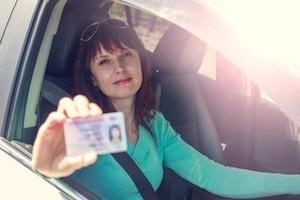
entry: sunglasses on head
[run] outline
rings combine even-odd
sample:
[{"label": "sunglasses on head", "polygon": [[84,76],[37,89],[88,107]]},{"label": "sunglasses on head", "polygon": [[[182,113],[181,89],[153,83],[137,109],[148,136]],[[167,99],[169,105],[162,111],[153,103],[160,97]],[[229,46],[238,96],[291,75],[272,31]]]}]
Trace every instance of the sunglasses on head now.
[{"label": "sunglasses on head", "polygon": [[101,24],[104,24],[119,28],[128,28],[128,25],[123,22],[122,22],[118,20],[110,19],[108,19],[106,20],[94,22],[87,26],[83,31],[81,35],[80,41],[81,43],[86,42],[92,39],[93,37],[97,32],[98,31]]}]

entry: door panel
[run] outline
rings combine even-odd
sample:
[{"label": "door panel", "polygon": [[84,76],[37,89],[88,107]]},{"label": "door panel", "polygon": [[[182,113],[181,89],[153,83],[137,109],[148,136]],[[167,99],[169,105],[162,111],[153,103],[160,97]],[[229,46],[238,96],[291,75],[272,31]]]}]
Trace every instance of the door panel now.
[{"label": "door panel", "polygon": [[[52,185],[41,179],[38,175],[34,173],[28,168],[30,161],[22,156],[17,150],[10,146],[9,142],[2,138],[0,138],[0,161],[1,165],[0,172],[0,186],[1,190],[0,195],[0,199],[45,199],[45,194],[47,197],[47,199],[59,200],[66,199],[71,199],[68,198]],[[21,164],[18,160],[25,163]],[[27,165],[27,167],[24,166]]]},{"label": "door panel", "polygon": [[[215,58],[216,66],[215,71],[216,75],[214,79],[204,77],[199,74],[199,83],[218,131],[219,136],[223,146],[228,163],[231,166],[245,168],[249,168],[252,156],[253,144],[254,139],[253,134],[253,124],[254,98],[256,94],[251,82],[228,60],[221,55],[217,53]],[[212,67],[211,63],[208,67]]]},{"label": "door panel", "polygon": [[276,172],[295,173],[299,173],[300,171],[299,144],[298,133],[294,131],[294,124],[282,113],[278,109],[274,104],[265,100],[259,100],[256,108],[255,127],[255,135],[254,158],[253,167],[260,170],[272,171]]},{"label": "door panel", "polygon": [[5,28],[10,17],[12,11],[16,2],[16,0],[1,0],[0,5],[0,37],[0,42],[1,44],[2,37],[5,30]]},{"label": "door panel", "polygon": [[16,73],[18,73],[18,65],[21,61],[22,55],[22,49],[26,42],[27,36],[32,18],[34,16],[34,12],[38,3],[36,0],[19,0],[16,4],[8,22],[6,29],[2,38],[0,49],[0,72],[1,76],[0,93],[0,127],[1,131],[5,131],[3,129],[4,122],[7,118],[6,114],[10,114],[8,112],[10,94],[14,93],[13,92],[13,84]]}]

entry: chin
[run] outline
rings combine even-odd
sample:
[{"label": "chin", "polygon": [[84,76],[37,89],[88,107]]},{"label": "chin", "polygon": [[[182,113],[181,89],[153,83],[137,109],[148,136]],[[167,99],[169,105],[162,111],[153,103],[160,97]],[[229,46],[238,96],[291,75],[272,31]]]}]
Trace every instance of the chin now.
[{"label": "chin", "polygon": [[125,99],[134,97],[134,96],[137,94],[132,92],[130,93],[119,93],[116,95],[111,95],[111,98],[114,99]]}]

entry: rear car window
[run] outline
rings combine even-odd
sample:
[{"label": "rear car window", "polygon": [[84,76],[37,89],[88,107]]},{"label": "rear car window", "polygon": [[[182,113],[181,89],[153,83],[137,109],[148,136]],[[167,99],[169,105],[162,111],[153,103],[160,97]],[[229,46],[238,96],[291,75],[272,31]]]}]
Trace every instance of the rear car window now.
[{"label": "rear car window", "polygon": [[[164,33],[170,25],[170,23],[162,19],[157,17],[141,11],[133,8],[128,8],[129,11],[128,10],[126,14],[126,7],[123,5],[114,3],[109,11],[109,15],[113,18],[119,19],[124,21],[127,22],[131,21],[134,29],[142,41],[145,46],[146,49],[152,52],[153,52],[158,42]],[[130,13],[130,18],[128,18],[128,12],[131,12]]]}]

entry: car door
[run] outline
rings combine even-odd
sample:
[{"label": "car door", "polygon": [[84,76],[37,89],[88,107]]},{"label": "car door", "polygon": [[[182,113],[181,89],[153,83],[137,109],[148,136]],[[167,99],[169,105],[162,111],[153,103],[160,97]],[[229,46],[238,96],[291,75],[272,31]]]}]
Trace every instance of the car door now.
[{"label": "car door", "polygon": [[[231,166],[249,169],[258,171],[293,174],[299,174],[300,169],[299,166],[299,127],[279,110],[277,104],[259,87],[247,79],[247,77],[230,62],[220,55],[214,50],[207,47],[206,54],[203,60],[198,74],[199,84],[209,108],[217,128],[225,155],[229,165]],[[283,196],[277,196],[258,199],[281,199],[298,199],[298,196],[281,195]]]},{"label": "car door", "polygon": [[16,2],[16,0],[4,0],[0,2],[0,11],[1,15],[0,26],[0,42],[2,39],[3,35],[6,28],[7,23],[15,6]]},{"label": "car door", "polygon": [[[98,199],[75,185],[70,186],[65,183],[66,180],[57,180],[45,177],[36,172],[31,169],[31,152],[32,146],[23,142],[22,137],[31,131],[35,131],[33,127],[24,128],[24,124],[31,124],[28,122],[24,122],[29,86],[32,80],[34,68],[40,67],[34,64],[37,58],[37,51],[40,47],[42,36],[44,33],[51,11],[55,8],[64,6],[65,0],[59,4],[55,1],[21,0],[17,1],[4,1],[4,5],[8,6],[6,12],[0,13],[1,19],[0,67],[0,126],[1,130],[0,139],[0,161],[1,165],[0,174],[0,199],[94,199]],[[3,4],[1,0],[1,10]]]},{"label": "car door", "polygon": [[[224,150],[230,165],[250,169],[262,171],[300,174],[299,132],[299,127],[280,110],[277,104],[263,89],[252,82],[238,69],[228,60],[218,53],[215,57],[215,74],[214,79],[200,78],[200,83],[204,92],[219,131],[220,136],[224,146]],[[212,63],[208,63],[208,67],[212,68]]]},{"label": "car door", "polygon": [[1,189],[0,196],[1,199],[42,199],[45,193],[52,197],[54,199],[62,199],[62,197],[54,187],[43,180],[37,175],[28,169],[30,166],[30,160],[19,152],[17,150],[5,137],[9,135],[9,122],[12,99],[14,98],[14,91],[15,83],[17,82],[15,77],[19,70],[19,64],[22,58],[24,45],[27,39],[27,35],[30,29],[30,25],[35,13],[35,9],[39,6],[39,2],[35,1],[11,1],[5,0],[1,2],[1,19],[0,34],[1,38],[0,49],[0,67],[1,75],[0,108],[1,112],[0,117],[1,136],[0,145],[0,160],[1,164],[0,177],[0,185]]},{"label": "car door", "polygon": [[44,199],[46,194],[48,199],[70,199],[68,196],[56,189],[56,187],[50,184],[44,180],[38,175],[32,172],[30,168],[30,160],[25,158],[23,154],[17,151],[7,140],[1,139],[0,142],[0,161],[1,165],[0,176],[0,185],[1,189],[0,196],[1,199]]},{"label": "car door", "polygon": [[276,172],[293,173],[300,173],[300,164],[299,133],[300,135],[299,127],[291,120],[284,115],[278,108],[275,102],[262,90],[260,90],[260,94],[256,100],[255,119],[255,143],[254,148],[253,167],[259,170],[264,170]]}]

